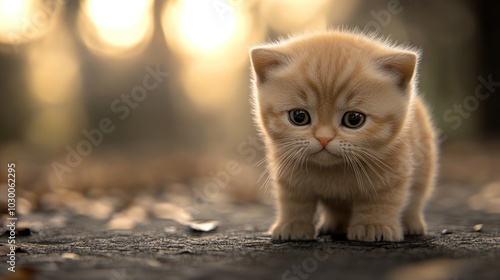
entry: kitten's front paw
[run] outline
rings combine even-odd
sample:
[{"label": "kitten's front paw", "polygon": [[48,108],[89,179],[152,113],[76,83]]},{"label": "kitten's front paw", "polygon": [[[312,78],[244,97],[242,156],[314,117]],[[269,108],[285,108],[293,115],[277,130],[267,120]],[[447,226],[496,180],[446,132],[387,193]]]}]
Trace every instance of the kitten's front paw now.
[{"label": "kitten's front paw", "polygon": [[369,224],[365,225],[361,224],[349,226],[347,236],[349,240],[367,241],[403,241],[403,235],[400,225]]},{"label": "kitten's front paw", "polygon": [[404,225],[406,234],[413,235],[423,235],[427,234],[426,225],[422,218],[418,217],[416,218],[405,218],[404,221]]},{"label": "kitten's front paw", "polygon": [[272,239],[275,240],[314,240],[316,236],[316,233],[314,225],[309,223],[289,223],[283,222],[285,223],[279,223],[273,226],[272,231]]}]

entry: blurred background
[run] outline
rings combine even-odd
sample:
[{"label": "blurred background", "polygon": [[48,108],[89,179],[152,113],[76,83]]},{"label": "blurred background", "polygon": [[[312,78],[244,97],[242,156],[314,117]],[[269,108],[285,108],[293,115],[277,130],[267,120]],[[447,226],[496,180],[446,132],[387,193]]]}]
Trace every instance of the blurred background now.
[{"label": "blurred background", "polygon": [[[498,113],[500,106],[500,31],[496,17],[500,11],[498,1],[432,0],[165,0],[38,0],[0,0],[0,179],[2,195],[6,193],[6,164],[16,162],[18,210],[21,214],[39,210],[70,211],[100,219],[111,219],[110,227],[129,228],[145,217],[165,215],[176,207],[196,215],[214,203],[269,203],[271,196],[264,184],[266,176],[259,180],[264,170],[262,147],[252,123],[249,102],[249,70],[248,49],[252,45],[284,37],[291,33],[345,26],[389,36],[396,41],[418,47],[423,53],[420,68],[420,90],[429,103],[438,127],[442,144],[441,180],[468,182],[485,194],[470,201],[470,206],[499,212],[500,120]],[[126,219],[115,213],[129,213]],[[484,202],[492,195],[497,200]]]}]

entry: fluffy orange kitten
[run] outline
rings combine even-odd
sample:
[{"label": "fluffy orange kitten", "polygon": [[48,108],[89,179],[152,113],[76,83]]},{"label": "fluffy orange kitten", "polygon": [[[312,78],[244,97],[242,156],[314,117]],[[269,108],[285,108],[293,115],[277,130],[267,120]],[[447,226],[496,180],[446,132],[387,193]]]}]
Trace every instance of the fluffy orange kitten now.
[{"label": "fluffy orange kitten", "polygon": [[425,234],[426,226],[423,216],[423,206],[432,189],[436,172],[437,149],[435,135],[427,110],[416,90],[416,70],[419,54],[406,48],[391,45],[371,37],[344,31],[332,31],[296,37],[277,43],[256,47],[251,50],[254,89],[253,94],[255,119],[265,140],[271,176],[277,190],[278,206],[277,220],[271,229],[273,240],[311,240],[318,234],[313,220],[319,203],[322,206],[320,233],[346,233],[348,239],[367,241],[403,241],[403,226],[407,234]]}]

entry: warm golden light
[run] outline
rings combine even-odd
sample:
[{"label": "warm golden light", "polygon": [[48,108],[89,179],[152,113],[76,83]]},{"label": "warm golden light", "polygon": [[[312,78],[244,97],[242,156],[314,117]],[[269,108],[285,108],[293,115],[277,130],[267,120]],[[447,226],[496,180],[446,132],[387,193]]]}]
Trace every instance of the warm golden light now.
[{"label": "warm golden light", "polygon": [[4,33],[11,32],[18,33],[22,28],[23,22],[23,18],[26,18],[30,13],[31,1],[27,0],[20,0],[16,1],[8,0],[0,0],[0,32]]},{"label": "warm golden light", "polygon": [[183,69],[181,79],[186,94],[194,104],[202,108],[209,109],[217,109],[225,107],[233,101],[235,94],[244,90],[243,86],[243,82],[246,77],[241,70],[241,63],[232,64],[228,62],[217,64],[193,64]]},{"label": "warm golden light", "polygon": [[60,14],[65,2],[61,1],[48,1],[20,0],[16,1],[12,0],[0,0],[0,43],[5,43],[12,46],[11,50],[18,51],[18,46],[42,37],[54,27],[54,23]]},{"label": "warm golden light", "polygon": [[324,29],[327,25],[326,17],[329,9],[328,8],[332,1],[330,0],[317,0],[313,1],[307,0],[269,0],[265,1],[262,1],[261,9],[263,14],[271,28],[280,33],[296,32],[298,31]]},{"label": "warm golden light", "polygon": [[150,7],[151,1],[123,0],[109,0],[105,1],[99,0],[88,0],[85,6],[86,10],[97,30],[102,40],[109,44],[121,47],[129,47],[138,43],[144,36],[147,30],[148,19],[147,18],[147,11]]},{"label": "warm golden light", "polygon": [[30,69],[30,86],[35,97],[44,103],[55,104],[60,104],[65,102],[74,97],[74,90],[80,86],[80,75],[78,62],[76,61],[74,57],[66,53],[59,53],[55,51],[44,51],[42,56],[37,57],[34,53],[30,60],[33,64],[32,69]]},{"label": "warm golden light", "polygon": [[142,1],[136,0],[109,0],[105,1],[99,0],[87,0],[84,3],[79,20],[79,26],[85,43],[94,51],[111,55],[123,55],[123,51],[132,49],[139,46],[143,46],[150,40],[153,30],[152,7],[152,0],[146,0]]},{"label": "warm golden light", "polygon": [[25,57],[25,72],[27,84],[33,99],[32,116],[28,123],[25,136],[26,143],[45,151],[57,150],[71,142],[78,131],[78,127],[85,122],[85,112],[81,103],[80,97],[82,81],[80,63],[70,32],[66,25],[60,23],[63,21],[59,18],[54,27],[42,38],[35,43],[27,45],[24,51]]},{"label": "warm golden light", "polygon": [[186,43],[204,51],[209,51],[219,47],[230,39],[236,31],[237,24],[235,11],[232,7],[222,1],[212,1],[184,0],[180,7],[180,33]]},{"label": "warm golden light", "polygon": [[[47,151],[63,147],[72,141],[75,134],[75,127],[82,124],[80,119],[84,112],[82,112],[70,107],[65,108],[57,107],[46,108],[39,111],[35,114],[28,124],[25,137],[28,144],[38,148],[42,148]],[[80,122],[74,121],[76,120],[80,120]]]},{"label": "warm golden light", "polygon": [[69,36],[69,32],[64,25],[59,24],[35,45],[30,46],[26,49],[27,59],[27,70],[26,72],[30,90],[35,98],[43,105],[47,104],[58,105],[72,103],[80,90],[81,82],[80,63],[76,54],[73,43]]},{"label": "warm golden light", "polygon": [[25,20],[28,19],[32,9],[32,1],[28,0],[0,0],[0,42],[11,43],[16,40],[22,37],[23,27],[26,23]]},{"label": "warm golden light", "polygon": [[218,0],[210,1],[188,0],[183,0],[179,1],[171,1],[167,3],[162,16],[162,22],[164,29],[165,36],[170,45],[181,52],[199,56],[209,56],[224,53],[229,49],[234,49],[234,47],[244,47],[247,42],[249,30],[247,14],[244,13],[244,5],[235,5],[234,1]]},{"label": "warm golden light", "polygon": [[165,6],[161,17],[164,34],[168,45],[175,53],[179,54],[181,74],[180,82],[184,92],[195,105],[206,110],[218,110],[226,107],[230,103],[235,101],[240,93],[246,89],[246,77],[245,72],[248,66],[247,56],[249,45],[255,40],[264,37],[263,32],[258,32],[258,35],[253,34],[251,29],[254,25],[251,11],[255,10],[257,1],[251,0],[245,1],[223,0],[200,1],[196,0],[180,0],[178,1],[168,1]]}]

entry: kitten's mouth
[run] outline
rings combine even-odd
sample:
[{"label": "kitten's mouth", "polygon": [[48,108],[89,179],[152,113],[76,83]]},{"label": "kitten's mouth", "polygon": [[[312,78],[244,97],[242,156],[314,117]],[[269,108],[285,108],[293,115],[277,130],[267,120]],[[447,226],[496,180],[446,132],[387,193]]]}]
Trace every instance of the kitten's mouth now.
[{"label": "kitten's mouth", "polygon": [[315,156],[316,158],[325,159],[332,159],[341,158],[341,156],[334,153],[324,148],[320,150],[311,154],[311,156]]},{"label": "kitten's mouth", "polygon": [[322,148],[322,149],[318,151],[313,153],[313,155],[319,154],[321,153],[325,154],[329,154],[333,156],[335,156],[335,154],[331,153],[331,152],[324,148]]}]

